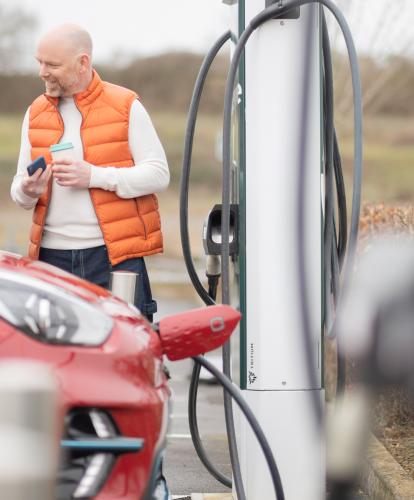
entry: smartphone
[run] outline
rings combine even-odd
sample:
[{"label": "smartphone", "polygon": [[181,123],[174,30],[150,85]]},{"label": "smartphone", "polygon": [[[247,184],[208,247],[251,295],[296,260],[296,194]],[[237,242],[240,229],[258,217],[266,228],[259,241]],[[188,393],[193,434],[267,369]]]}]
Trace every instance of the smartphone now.
[{"label": "smartphone", "polygon": [[30,164],[27,168],[27,170],[30,177],[34,174],[36,170],[40,168],[41,168],[43,172],[45,170],[47,165],[46,164],[45,158],[44,156],[40,156]]}]

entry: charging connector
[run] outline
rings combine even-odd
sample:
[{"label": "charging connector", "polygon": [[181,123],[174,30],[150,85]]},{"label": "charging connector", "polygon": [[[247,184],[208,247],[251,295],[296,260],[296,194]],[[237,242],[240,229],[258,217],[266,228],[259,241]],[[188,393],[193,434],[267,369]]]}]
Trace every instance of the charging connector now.
[{"label": "charging connector", "polygon": [[[221,232],[222,222],[222,204],[216,204],[209,213],[204,224],[203,231],[203,246],[206,255],[221,255],[222,249],[222,236]],[[230,204],[230,220],[229,243],[229,250],[230,256],[238,255],[238,204]]]}]

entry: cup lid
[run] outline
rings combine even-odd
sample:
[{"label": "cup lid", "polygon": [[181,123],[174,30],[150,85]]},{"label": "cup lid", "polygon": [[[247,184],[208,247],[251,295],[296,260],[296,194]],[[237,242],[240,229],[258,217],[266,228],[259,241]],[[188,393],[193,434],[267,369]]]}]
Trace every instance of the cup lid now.
[{"label": "cup lid", "polygon": [[69,149],[74,148],[73,144],[71,142],[67,142],[65,143],[55,144],[51,146],[50,147],[49,149],[51,153],[55,152]]}]

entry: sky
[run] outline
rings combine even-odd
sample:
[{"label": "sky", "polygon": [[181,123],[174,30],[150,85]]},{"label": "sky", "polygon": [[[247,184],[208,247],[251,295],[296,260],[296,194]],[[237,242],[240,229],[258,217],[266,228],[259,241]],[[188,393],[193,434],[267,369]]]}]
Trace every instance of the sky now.
[{"label": "sky", "polygon": [[[143,56],[174,50],[186,50],[204,53],[229,26],[230,20],[230,7],[219,0],[67,0],[13,0],[13,4],[35,14],[38,18],[38,25],[31,48],[40,34],[55,26],[64,22],[74,22],[85,26],[90,32],[94,41],[94,54],[96,62],[117,58],[122,62],[125,53]],[[370,52],[380,57],[392,52],[405,52],[413,54],[414,34],[412,27],[414,23],[414,0],[335,0],[344,11],[354,35],[358,52]],[[344,46],[334,24],[330,22],[333,44],[343,50]],[[34,70],[35,66],[31,53],[29,58]]]},{"label": "sky", "polygon": [[[336,0],[337,4],[341,7],[350,26],[358,53],[368,53],[380,59],[384,59],[390,54],[408,55],[414,57],[414,32],[412,28],[414,21],[414,0]],[[345,51],[341,35],[332,36],[333,44]],[[330,33],[337,32],[336,26]],[[334,23],[330,23],[331,29]]]},{"label": "sky", "polygon": [[63,22],[72,22],[83,25],[91,33],[94,43],[94,52],[95,60],[100,61],[110,58],[115,54],[120,54],[125,51],[139,55],[150,55],[173,50],[185,50],[203,52],[228,28],[229,7],[219,0],[72,0],[63,2],[48,0],[14,0],[12,4],[38,16],[38,27],[34,37]]}]

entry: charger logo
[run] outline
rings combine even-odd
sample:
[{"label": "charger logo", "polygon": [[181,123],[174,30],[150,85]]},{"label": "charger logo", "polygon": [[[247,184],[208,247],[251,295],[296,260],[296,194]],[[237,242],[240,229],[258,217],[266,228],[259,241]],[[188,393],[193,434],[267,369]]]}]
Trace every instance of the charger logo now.
[{"label": "charger logo", "polygon": [[223,331],[225,327],[225,323],[223,318],[218,316],[210,319],[210,328],[213,333],[214,331],[214,333]]},{"label": "charger logo", "polygon": [[249,384],[253,384],[256,381],[257,377],[253,371],[249,371],[249,375],[248,376],[249,380]]},{"label": "charger logo", "polygon": [[257,377],[254,370],[254,356],[255,352],[254,345],[252,342],[250,345],[250,367],[248,374],[248,378],[249,384],[253,384],[257,379]]}]

